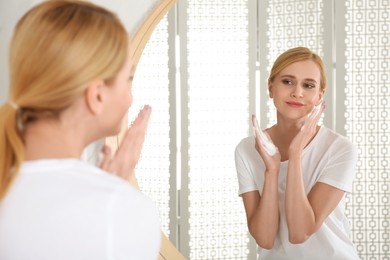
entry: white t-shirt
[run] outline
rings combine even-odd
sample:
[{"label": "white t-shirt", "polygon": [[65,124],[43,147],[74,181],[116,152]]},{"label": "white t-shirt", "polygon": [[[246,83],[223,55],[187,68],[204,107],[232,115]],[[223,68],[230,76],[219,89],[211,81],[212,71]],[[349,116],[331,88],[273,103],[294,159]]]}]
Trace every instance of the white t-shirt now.
[{"label": "white t-shirt", "polygon": [[[280,165],[280,169],[278,181],[280,222],[279,229],[273,248],[269,250],[258,247],[259,259],[292,260],[312,259],[343,260],[359,259],[350,237],[350,230],[348,221],[344,213],[345,209],[345,195],[334,210],[325,220],[320,229],[302,244],[291,244],[288,239],[288,231],[285,212],[285,196],[288,161],[283,161]],[[325,183],[347,192],[351,192],[355,166],[357,159],[357,151],[348,139],[322,126],[316,136],[304,150],[302,156],[302,168],[305,190],[307,194],[317,182]],[[264,173],[265,167],[262,158],[256,150],[254,137],[247,137],[238,144],[235,153],[235,159],[239,185],[239,195],[248,192],[258,190],[261,195],[264,182]]]},{"label": "white t-shirt", "polygon": [[90,260],[108,259],[139,260],[156,260],[159,252],[161,232],[158,212],[155,204],[138,190],[125,181],[109,174],[94,166],[76,159],[54,159],[48,160],[27,161],[23,164],[21,170],[6,195],[0,203],[0,260],[7,260]]}]

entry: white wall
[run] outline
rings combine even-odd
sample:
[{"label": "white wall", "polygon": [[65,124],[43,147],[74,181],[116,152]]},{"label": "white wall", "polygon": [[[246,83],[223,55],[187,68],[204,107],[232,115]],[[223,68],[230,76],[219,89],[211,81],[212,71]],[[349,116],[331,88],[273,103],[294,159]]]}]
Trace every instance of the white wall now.
[{"label": "white wall", "polygon": [[17,21],[28,8],[33,4],[31,0],[19,0],[15,1],[7,0],[0,2],[0,60],[0,103],[2,103],[7,99],[8,91],[8,85],[9,81],[8,76],[8,50],[9,44],[12,34],[13,29]]},{"label": "white wall", "polygon": [[[38,3],[42,0],[1,0],[0,3],[0,76],[0,104],[4,103],[8,98],[8,86],[9,82],[8,75],[8,50],[14,27],[17,22],[20,18],[29,8]],[[136,29],[141,23],[150,11],[160,1],[154,0],[94,0],[93,2],[104,6],[117,13],[120,18],[125,25],[130,35],[134,33]]]}]

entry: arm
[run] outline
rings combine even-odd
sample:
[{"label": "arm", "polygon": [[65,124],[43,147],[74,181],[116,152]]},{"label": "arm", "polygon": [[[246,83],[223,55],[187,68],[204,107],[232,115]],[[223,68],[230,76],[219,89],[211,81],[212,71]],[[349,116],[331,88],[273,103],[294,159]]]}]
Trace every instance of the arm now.
[{"label": "arm", "polygon": [[299,158],[290,159],[288,170],[286,189],[286,215],[289,234],[289,239],[291,243],[302,243],[305,241],[320,228],[323,222],[336,207],[342,198],[345,192],[327,184],[319,182],[316,183],[307,196],[305,193],[299,156]]},{"label": "arm", "polygon": [[249,232],[253,236],[260,247],[267,249],[272,249],[279,226],[279,208],[278,185],[278,177],[277,173],[267,172],[265,174],[265,180],[262,194],[261,197],[258,191],[249,192],[242,194],[242,196],[246,213]]},{"label": "arm", "polygon": [[342,198],[345,192],[339,189],[324,183],[317,182],[307,196],[305,190],[302,172],[301,159],[302,151],[316,133],[317,123],[320,118],[324,108],[322,107],[321,113],[311,115],[301,130],[292,141],[289,148],[289,161],[287,177],[285,201],[286,216],[289,234],[289,239],[291,243],[302,243],[307,240],[310,236],[320,228],[323,222],[336,207]]},{"label": "arm", "polygon": [[[242,195],[247,217],[248,228],[250,233],[255,239],[258,245],[263,248],[269,249],[273,247],[274,241],[278,231],[279,225],[279,206],[278,183],[278,178],[280,163],[280,154],[276,148],[275,153],[269,154],[266,149],[266,145],[262,145],[265,138],[261,139],[260,132],[261,131],[258,127],[256,118],[253,114],[252,118],[252,122],[255,129],[255,137],[256,139],[255,148],[262,158],[265,164],[264,181],[263,189],[261,194],[257,191],[247,192]],[[269,143],[273,145],[272,140],[266,138]]]}]

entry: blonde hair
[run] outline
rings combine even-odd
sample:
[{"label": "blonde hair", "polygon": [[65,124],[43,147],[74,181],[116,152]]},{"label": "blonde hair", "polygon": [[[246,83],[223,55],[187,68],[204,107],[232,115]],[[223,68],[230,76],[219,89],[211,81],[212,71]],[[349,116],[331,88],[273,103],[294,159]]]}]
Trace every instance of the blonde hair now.
[{"label": "blonde hair", "polygon": [[113,83],[115,77],[123,66],[127,58],[129,41],[127,32],[117,17],[112,12],[88,2],[67,0],[56,0],[42,3],[34,7],[21,18],[16,26],[10,46],[10,55],[9,59],[10,71],[9,103],[0,107],[0,199],[2,198],[22,163],[24,159],[24,150],[21,125],[25,126],[30,122],[36,120],[42,116],[56,116],[75,101],[85,90],[88,83],[96,79],[102,79],[109,85]]},{"label": "blonde hair", "polygon": [[297,48],[292,48],[286,51],[279,56],[274,63],[269,76],[269,81],[272,82],[279,73],[288,66],[296,62],[300,61],[311,60],[317,64],[320,70],[321,79],[320,80],[320,88],[324,93],[326,89],[326,73],[324,64],[321,58],[317,54],[313,52],[309,49],[305,47],[295,47]]}]

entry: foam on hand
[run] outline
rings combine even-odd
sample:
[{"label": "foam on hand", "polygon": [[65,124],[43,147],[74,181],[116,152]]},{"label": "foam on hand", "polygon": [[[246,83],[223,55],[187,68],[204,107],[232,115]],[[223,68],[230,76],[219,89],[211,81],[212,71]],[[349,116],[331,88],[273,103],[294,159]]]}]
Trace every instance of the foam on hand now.
[{"label": "foam on hand", "polygon": [[258,135],[260,139],[261,144],[267,153],[271,156],[275,155],[277,153],[277,149],[275,145],[274,145],[272,141],[265,132],[260,129],[257,119],[253,116],[252,120],[253,122],[253,127],[255,138],[257,134]]},{"label": "foam on hand", "polygon": [[321,101],[318,105],[314,106],[314,107],[311,113],[309,113],[308,117],[316,117],[319,113],[321,110],[321,108],[325,106],[325,102],[323,101]]},{"label": "foam on hand", "polygon": [[307,115],[307,118],[303,124],[300,130],[303,131],[307,122],[310,118],[315,118],[320,113],[321,109],[325,107],[325,101],[321,100],[319,104],[314,106],[313,110]]}]

